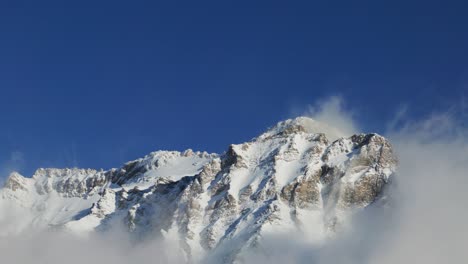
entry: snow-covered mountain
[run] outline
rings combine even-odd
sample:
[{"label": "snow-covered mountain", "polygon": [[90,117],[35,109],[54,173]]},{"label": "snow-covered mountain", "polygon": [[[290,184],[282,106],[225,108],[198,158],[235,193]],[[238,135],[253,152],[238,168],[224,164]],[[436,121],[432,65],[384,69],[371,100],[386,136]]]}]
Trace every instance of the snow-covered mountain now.
[{"label": "snow-covered mountain", "polygon": [[[174,238],[178,240],[180,252],[186,259],[196,261],[210,255],[219,255],[226,263],[242,257],[246,249],[257,247],[266,235],[297,234],[308,239],[312,243],[320,243],[333,235],[336,230],[345,227],[354,212],[364,209],[382,198],[383,189],[396,169],[397,161],[390,144],[385,138],[376,134],[358,134],[345,137],[336,129],[306,117],[301,117],[281,122],[247,143],[231,145],[223,155],[188,150],[183,152],[171,151],[157,151],[137,160],[126,163],[123,167],[106,171],[86,169],[39,169],[30,179],[13,172],[0,191],[0,236],[17,235],[26,230],[58,229],[81,235],[97,232],[106,232],[114,227],[123,228],[140,241],[151,237]],[[10,214],[16,214],[15,221],[1,221]]]}]

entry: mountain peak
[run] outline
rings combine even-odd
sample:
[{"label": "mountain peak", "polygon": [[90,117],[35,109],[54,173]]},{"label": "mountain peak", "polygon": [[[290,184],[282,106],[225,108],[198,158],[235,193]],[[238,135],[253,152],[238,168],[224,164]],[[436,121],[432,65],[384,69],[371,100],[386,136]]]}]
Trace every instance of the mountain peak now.
[{"label": "mountain peak", "polygon": [[24,177],[19,173],[15,171],[14,171],[10,173],[9,176],[4,185],[4,189],[5,188],[15,191],[19,189],[25,189],[28,179]]},{"label": "mountain peak", "polygon": [[258,138],[264,139],[276,136],[282,136],[299,133],[316,134],[325,134],[327,138],[333,141],[341,137],[350,136],[345,134],[337,128],[316,120],[312,118],[304,116],[300,116],[295,118],[282,121],[278,123],[274,126],[270,128],[263,134]]}]

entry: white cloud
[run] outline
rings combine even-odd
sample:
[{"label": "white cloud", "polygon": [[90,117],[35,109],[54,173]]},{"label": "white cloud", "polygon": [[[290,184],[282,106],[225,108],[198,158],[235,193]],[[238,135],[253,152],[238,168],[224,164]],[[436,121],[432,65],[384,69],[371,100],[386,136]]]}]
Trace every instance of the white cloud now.
[{"label": "white cloud", "polygon": [[25,160],[23,152],[19,151],[14,151],[10,153],[10,155],[9,159],[1,163],[0,164],[0,184],[2,184],[5,179],[11,172],[20,170],[24,167],[25,163]]},{"label": "white cloud", "polygon": [[351,110],[345,108],[344,100],[339,96],[334,96],[323,100],[319,101],[315,104],[309,107],[305,114],[316,120],[335,128],[340,131],[343,136],[348,136],[356,133],[359,131],[358,126]]},{"label": "white cloud", "polygon": [[132,245],[128,239],[114,234],[107,236],[100,235],[84,239],[57,232],[48,232],[44,233],[38,233],[26,234],[14,238],[0,239],[0,251],[2,262],[6,263],[27,264],[37,263],[56,264],[62,263],[73,264],[81,264],[85,263],[89,264],[110,263],[117,264],[140,263],[183,263],[182,257],[174,252],[173,247],[169,244],[158,241],[149,241],[144,244]]},{"label": "white cloud", "polygon": [[468,243],[468,212],[466,208],[468,181],[468,131],[456,117],[446,113],[433,115],[421,121],[416,121],[407,120],[400,130],[389,131],[388,135],[397,151],[400,161],[400,166],[398,178],[399,182],[401,210],[397,211],[399,220],[395,231],[385,244],[376,251],[369,263],[423,263],[427,264],[438,263],[462,263],[468,259],[468,252],[465,248]]}]

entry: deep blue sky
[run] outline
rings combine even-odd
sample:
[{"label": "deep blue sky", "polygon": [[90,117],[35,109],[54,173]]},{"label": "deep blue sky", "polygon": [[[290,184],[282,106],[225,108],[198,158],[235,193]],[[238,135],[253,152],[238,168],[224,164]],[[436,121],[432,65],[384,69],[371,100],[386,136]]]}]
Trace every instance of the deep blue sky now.
[{"label": "deep blue sky", "polygon": [[[37,167],[49,166],[114,167],[158,149],[194,149],[220,153],[230,144],[248,140],[279,120],[291,117],[297,110],[325,97],[338,94],[344,97],[366,129],[380,132],[401,104],[409,105],[411,115],[417,117],[461,103],[468,90],[468,6],[461,1],[210,1],[9,1],[3,0],[0,6],[0,165],[19,168],[23,173],[30,174]],[[12,152],[17,161],[11,163]]]}]

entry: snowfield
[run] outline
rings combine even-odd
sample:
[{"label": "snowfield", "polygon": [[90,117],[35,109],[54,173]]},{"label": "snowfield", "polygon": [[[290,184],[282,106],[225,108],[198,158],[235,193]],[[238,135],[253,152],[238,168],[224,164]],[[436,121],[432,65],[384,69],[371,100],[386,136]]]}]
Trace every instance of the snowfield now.
[{"label": "snowfield", "polygon": [[137,160],[128,162],[120,168],[108,170],[74,169],[39,169],[30,179],[13,172],[0,192],[0,237],[14,237],[31,231],[62,230],[80,237],[109,232],[116,229],[122,230],[138,242],[154,238],[170,241],[177,245],[177,251],[187,261],[200,262],[215,255],[227,263],[241,261],[254,248],[259,248],[268,236],[299,236],[313,244],[321,245],[338,230],[345,228],[348,221],[356,211],[363,210],[385,197],[384,190],[397,166],[397,160],[388,141],[380,135],[374,134],[343,135],[339,130],[309,118],[300,117],[281,122],[249,142],[231,145],[224,154],[211,154],[189,150],[183,152],[171,151],[157,151]]}]

